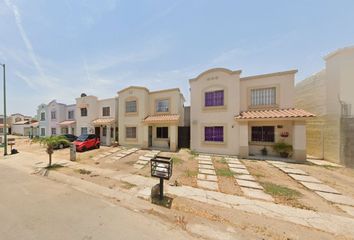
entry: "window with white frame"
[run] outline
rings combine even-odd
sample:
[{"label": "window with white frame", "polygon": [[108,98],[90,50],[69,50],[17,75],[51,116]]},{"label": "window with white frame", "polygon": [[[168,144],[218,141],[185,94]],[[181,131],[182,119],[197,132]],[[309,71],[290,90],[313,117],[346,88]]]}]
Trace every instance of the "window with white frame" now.
[{"label": "window with white frame", "polygon": [[51,135],[56,135],[57,134],[56,129],[57,128],[51,128]]},{"label": "window with white frame", "polygon": [[41,136],[45,136],[45,128],[41,128],[40,131],[41,129],[40,134]]},{"label": "window with white frame", "polygon": [[102,110],[102,116],[110,116],[110,107],[103,107]]},{"label": "window with white frame", "polygon": [[251,89],[251,106],[271,106],[276,104],[276,90],[277,89],[274,87],[269,88]]},{"label": "window with white frame", "polygon": [[56,111],[51,111],[51,119],[54,120],[56,119]]},{"label": "window with white frame", "polygon": [[40,116],[40,120],[43,121],[45,121],[45,112],[41,112]]},{"label": "window with white frame", "polygon": [[136,127],[126,127],[126,138],[136,138]]},{"label": "window with white frame", "polygon": [[157,100],[156,103],[156,112],[168,112],[169,110],[169,100],[167,99],[163,99],[165,100]]},{"label": "window with white frame", "polygon": [[125,108],[126,106],[125,110],[126,108],[126,113],[133,113],[137,112],[137,101],[135,100],[131,101],[126,101],[126,105]]},{"label": "window with white frame", "polygon": [[69,112],[68,110],[68,119],[74,119],[74,110],[70,110]]}]

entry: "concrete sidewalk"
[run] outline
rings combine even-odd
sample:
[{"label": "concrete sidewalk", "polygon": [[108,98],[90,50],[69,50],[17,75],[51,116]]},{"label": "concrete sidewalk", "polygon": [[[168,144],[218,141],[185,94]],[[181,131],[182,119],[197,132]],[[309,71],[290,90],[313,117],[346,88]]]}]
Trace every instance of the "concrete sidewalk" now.
[{"label": "concrete sidewalk", "polygon": [[[305,210],[263,201],[248,199],[244,197],[232,195],[185,186],[176,187],[166,186],[166,192],[175,196],[189,199],[204,203],[243,211],[254,214],[262,215],[276,219],[293,223],[338,235],[354,236],[354,218],[340,216],[331,214]],[[147,178],[142,176],[129,174],[122,174],[111,170],[94,167],[64,160],[55,160],[54,163],[62,164],[74,169],[83,169],[91,171],[92,173],[127,182],[139,186],[128,191],[115,191],[99,185],[82,181],[54,171],[49,174],[49,177],[59,181],[63,181],[76,187],[85,189],[87,191],[109,197],[122,198],[140,197],[148,200],[152,186],[158,183],[158,179]],[[0,163],[17,167],[29,169],[33,169],[45,166],[46,162],[35,160],[35,156],[25,152],[22,156],[16,155],[7,157],[6,161],[1,161]]]}]

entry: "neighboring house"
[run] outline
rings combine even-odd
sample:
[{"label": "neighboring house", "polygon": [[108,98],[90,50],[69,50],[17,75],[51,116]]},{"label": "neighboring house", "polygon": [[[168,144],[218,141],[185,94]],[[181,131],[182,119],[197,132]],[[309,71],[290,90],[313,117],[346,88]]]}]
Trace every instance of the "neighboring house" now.
[{"label": "neighboring house", "polygon": [[240,78],[241,71],[233,71],[222,68],[215,68],[202,73],[197,77],[190,80],[191,102],[191,149],[200,152],[233,155],[238,155],[243,158],[252,155],[261,155],[261,149],[266,147],[269,155],[276,155],[271,146],[280,141],[284,141],[293,146],[292,158],[298,161],[304,161],[306,157],[306,119],[315,115],[294,107],[294,77],[297,70],[288,71]]},{"label": "neighboring house", "polygon": [[30,136],[28,137],[34,136],[38,136],[38,127],[39,123],[37,121],[33,120],[31,121],[26,120],[22,121],[19,121],[12,124],[12,133],[13,135]]},{"label": "neighboring house", "polygon": [[172,151],[176,151],[178,147],[178,127],[184,125],[184,104],[185,100],[180,90],[176,88],[158,91],[150,91],[144,87],[131,86],[118,92],[119,104],[119,143],[122,145],[135,146],[145,148],[151,148],[168,149]]},{"label": "neighboring house", "polygon": [[67,133],[74,134],[76,133],[75,123],[75,105],[68,105],[61,103],[56,102],[56,99],[47,104],[43,104],[39,105],[37,112],[38,119],[39,123],[39,136],[50,136],[63,134]]},{"label": "neighboring house", "polygon": [[346,48],[340,49],[331,53],[324,57],[325,63],[325,69],[307,78],[296,85],[296,106],[314,113],[319,117],[308,122],[307,131],[307,146],[308,154],[318,158],[324,159],[354,167],[354,92],[354,46]]},{"label": "neighboring house", "polygon": [[[0,135],[4,134],[4,115],[0,115]],[[11,120],[10,117],[8,117],[6,118],[7,122],[6,120],[7,133],[10,133],[10,124],[9,124]]]},{"label": "neighboring house", "polygon": [[118,98],[112,98],[100,100],[95,96],[86,96],[86,94],[82,94],[81,97],[76,99],[76,119],[77,135],[85,134],[90,133],[94,133],[100,137],[101,145],[110,145],[117,140],[118,132],[117,122],[118,112]]}]

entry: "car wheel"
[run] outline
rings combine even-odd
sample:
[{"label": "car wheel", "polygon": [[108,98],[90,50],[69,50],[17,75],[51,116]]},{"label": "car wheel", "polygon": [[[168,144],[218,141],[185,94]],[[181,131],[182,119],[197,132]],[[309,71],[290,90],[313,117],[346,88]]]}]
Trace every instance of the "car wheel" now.
[{"label": "car wheel", "polygon": [[64,147],[63,143],[62,145],[61,143],[59,146],[59,149],[63,149]]},{"label": "car wheel", "polygon": [[86,146],[85,148],[84,146],[82,149],[83,152],[87,150]]},{"label": "car wheel", "polygon": [[100,144],[97,144],[96,147],[98,150],[100,148]]}]

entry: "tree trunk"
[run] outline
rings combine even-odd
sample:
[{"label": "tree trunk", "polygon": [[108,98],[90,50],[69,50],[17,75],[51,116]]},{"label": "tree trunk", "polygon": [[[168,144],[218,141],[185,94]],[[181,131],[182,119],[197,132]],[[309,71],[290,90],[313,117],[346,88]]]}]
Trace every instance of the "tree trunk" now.
[{"label": "tree trunk", "polygon": [[51,167],[52,161],[52,154],[49,154],[49,163],[48,167]]}]

